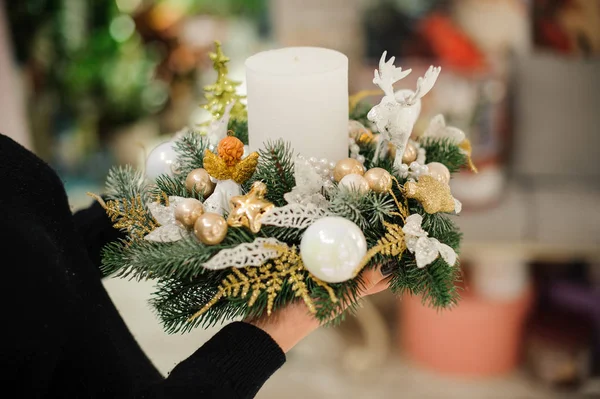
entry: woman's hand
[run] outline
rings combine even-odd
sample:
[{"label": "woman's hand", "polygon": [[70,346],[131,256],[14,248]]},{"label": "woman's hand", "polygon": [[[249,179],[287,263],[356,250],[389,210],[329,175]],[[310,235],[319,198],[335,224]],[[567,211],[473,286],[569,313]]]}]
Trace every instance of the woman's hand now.
[{"label": "woman's hand", "polygon": [[[304,338],[319,327],[320,323],[307,310],[305,305],[302,301],[298,301],[293,304],[275,312],[270,316],[265,316],[258,319],[245,321],[264,330],[277,342],[282,349],[286,353]],[[388,277],[393,270],[393,264],[387,264],[380,268],[374,268],[369,270],[365,270],[362,274],[362,278],[364,282],[364,288],[360,295],[362,297],[368,296],[384,290],[388,287],[389,281]]]}]

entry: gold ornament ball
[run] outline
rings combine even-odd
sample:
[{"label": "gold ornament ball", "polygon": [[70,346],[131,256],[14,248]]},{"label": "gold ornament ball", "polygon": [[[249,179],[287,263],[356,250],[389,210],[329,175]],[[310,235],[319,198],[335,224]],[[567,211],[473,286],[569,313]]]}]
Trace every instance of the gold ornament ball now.
[{"label": "gold ornament ball", "polygon": [[358,174],[349,174],[340,179],[339,185],[348,189],[352,191],[356,191],[362,194],[368,193],[370,188],[368,181],[362,176]]},{"label": "gold ornament ball", "polygon": [[213,183],[208,172],[204,168],[199,168],[191,171],[186,178],[185,184],[188,191],[192,192],[194,191],[202,194],[204,198],[208,198],[213,192],[215,188],[215,183]]},{"label": "gold ornament ball", "polygon": [[197,238],[205,245],[215,245],[221,243],[227,234],[228,226],[226,221],[220,214],[214,213],[204,213],[198,217],[194,225],[194,232]]},{"label": "gold ornament ball", "polygon": [[405,164],[409,164],[412,162],[416,161],[418,154],[418,150],[416,146],[412,143],[408,142],[403,155],[402,158],[402,162]]},{"label": "gold ornament ball", "polygon": [[184,226],[188,228],[193,227],[195,223],[197,218],[204,213],[204,207],[202,203],[198,200],[193,198],[186,198],[179,203],[175,209],[175,219]]},{"label": "gold ornament ball", "polygon": [[382,168],[372,168],[365,173],[364,177],[368,184],[371,190],[378,193],[388,192],[391,188],[393,183],[391,174],[386,170]]},{"label": "gold ornament ball", "polygon": [[364,173],[364,167],[362,163],[355,159],[351,158],[347,158],[339,161],[336,164],[333,171],[333,176],[336,182],[340,182],[346,175],[353,174],[357,174],[362,176]]},{"label": "gold ornament ball", "polygon": [[374,138],[373,133],[361,123],[355,120],[349,120],[348,131],[349,137],[355,140],[357,144],[362,145],[370,143]]},{"label": "gold ornament ball", "polygon": [[432,162],[425,165],[428,167],[429,172],[428,174],[433,177],[437,180],[443,183],[448,184],[450,180],[450,172],[446,166],[441,163],[437,162]]}]

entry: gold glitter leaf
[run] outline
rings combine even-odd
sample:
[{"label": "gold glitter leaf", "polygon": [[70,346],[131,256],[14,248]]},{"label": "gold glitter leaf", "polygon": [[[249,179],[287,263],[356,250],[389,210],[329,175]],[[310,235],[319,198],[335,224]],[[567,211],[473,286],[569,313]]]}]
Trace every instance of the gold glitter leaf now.
[{"label": "gold glitter leaf", "polygon": [[418,182],[407,182],[404,186],[404,192],[406,197],[415,199],[419,201],[427,213],[431,214],[439,212],[451,212],[455,210],[455,203],[448,184],[441,182],[431,176],[425,175],[420,177]]}]

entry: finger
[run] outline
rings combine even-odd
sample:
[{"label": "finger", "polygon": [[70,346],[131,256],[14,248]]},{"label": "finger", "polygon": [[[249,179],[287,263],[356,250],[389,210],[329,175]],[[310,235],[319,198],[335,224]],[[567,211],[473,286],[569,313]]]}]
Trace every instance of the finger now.
[{"label": "finger", "polygon": [[366,294],[368,292],[380,282],[384,277],[381,273],[379,267],[368,269],[369,270],[364,270],[361,275],[362,285],[360,293],[361,296]]},{"label": "finger", "polygon": [[365,291],[365,296],[367,296],[375,294],[385,290],[389,288],[390,277],[387,278],[385,278],[378,283],[373,287],[366,292]]}]

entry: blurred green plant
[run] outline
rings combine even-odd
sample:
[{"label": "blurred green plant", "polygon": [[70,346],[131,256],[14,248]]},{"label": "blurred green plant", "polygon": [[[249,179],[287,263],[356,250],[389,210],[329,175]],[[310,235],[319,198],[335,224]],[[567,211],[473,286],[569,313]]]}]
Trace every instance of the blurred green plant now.
[{"label": "blurred green plant", "polygon": [[100,131],[106,126],[118,126],[132,122],[143,116],[160,110],[167,100],[166,84],[156,77],[155,69],[160,61],[160,55],[154,48],[143,41],[138,32],[132,15],[121,10],[124,0],[24,0],[7,7],[17,59],[32,76],[34,91],[52,93],[58,102],[57,107],[63,115],[69,115],[76,119],[80,117],[97,119]]}]

